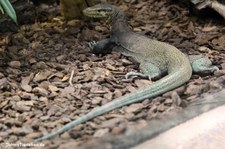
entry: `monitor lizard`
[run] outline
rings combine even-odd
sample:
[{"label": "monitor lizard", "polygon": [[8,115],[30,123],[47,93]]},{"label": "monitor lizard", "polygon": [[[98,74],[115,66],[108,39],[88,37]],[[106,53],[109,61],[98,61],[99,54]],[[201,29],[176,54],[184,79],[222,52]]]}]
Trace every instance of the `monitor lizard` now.
[{"label": "monitor lizard", "polygon": [[180,86],[187,82],[191,78],[192,74],[192,70],[198,72],[210,71],[211,73],[219,69],[215,66],[211,66],[211,62],[209,59],[199,56],[195,56],[189,57],[180,51],[175,47],[169,44],[155,40],[150,39],[145,36],[137,34],[131,30],[128,26],[125,13],[117,7],[113,5],[107,4],[99,4],[94,6],[86,8],[83,12],[85,15],[94,18],[110,18],[112,27],[111,30],[111,36],[109,39],[105,39],[96,43],[93,42],[90,44],[92,48],[92,52],[97,54],[100,53],[107,53],[113,50],[119,51],[126,56],[131,57],[139,63],[140,63],[140,69],[142,73],[129,72],[125,77],[129,77],[135,75],[144,77],[147,76],[151,79],[154,78],[160,78],[164,76],[163,78],[153,83],[146,87],[125,95],[106,104],[98,108],[93,109],[92,111],[81,117],[75,120],[70,122],[61,128],[47,135],[42,137],[35,140],[35,142],[44,140],[49,139],[70,129],[73,127],[78,125],[105,113],[120,107],[134,103],[142,101],[147,98],[155,97]]}]

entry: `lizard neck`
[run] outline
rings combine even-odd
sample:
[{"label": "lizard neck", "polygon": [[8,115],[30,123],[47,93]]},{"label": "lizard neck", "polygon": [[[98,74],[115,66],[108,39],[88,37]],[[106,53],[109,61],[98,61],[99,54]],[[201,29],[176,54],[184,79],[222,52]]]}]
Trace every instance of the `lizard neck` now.
[{"label": "lizard neck", "polygon": [[131,29],[128,25],[127,18],[124,12],[123,12],[119,10],[117,10],[114,14],[111,19],[111,32],[113,36],[114,34],[114,36],[122,32],[130,32],[131,30]]}]

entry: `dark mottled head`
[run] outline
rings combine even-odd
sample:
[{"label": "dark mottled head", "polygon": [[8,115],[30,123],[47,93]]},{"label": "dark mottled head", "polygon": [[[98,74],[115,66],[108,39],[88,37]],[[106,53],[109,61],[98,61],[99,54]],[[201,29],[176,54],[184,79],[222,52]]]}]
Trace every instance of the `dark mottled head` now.
[{"label": "dark mottled head", "polygon": [[120,14],[121,12],[118,7],[115,6],[110,4],[97,4],[97,5],[90,7],[87,8],[83,10],[84,15],[92,18],[100,18],[100,19],[104,18],[111,19],[117,16],[119,12]]}]

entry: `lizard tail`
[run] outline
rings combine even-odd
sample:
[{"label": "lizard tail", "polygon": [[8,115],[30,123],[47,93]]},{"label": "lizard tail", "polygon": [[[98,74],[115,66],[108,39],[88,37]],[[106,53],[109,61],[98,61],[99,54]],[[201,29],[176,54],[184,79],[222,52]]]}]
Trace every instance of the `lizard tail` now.
[{"label": "lizard tail", "polygon": [[144,88],[142,88],[138,90],[116,99],[113,101],[106,104],[101,107],[92,110],[92,111],[85,115],[67,124],[61,128],[47,135],[42,137],[35,140],[35,142],[42,141],[48,139],[49,139],[66,131],[78,125],[96,117],[103,114],[126,105],[141,101],[147,98],[151,98],[160,95],[177,87],[178,87],[189,80],[192,74],[192,69],[188,60],[186,59],[183,65],[182,65],[177,69],[171,72],[166,76],[159,80]]}]

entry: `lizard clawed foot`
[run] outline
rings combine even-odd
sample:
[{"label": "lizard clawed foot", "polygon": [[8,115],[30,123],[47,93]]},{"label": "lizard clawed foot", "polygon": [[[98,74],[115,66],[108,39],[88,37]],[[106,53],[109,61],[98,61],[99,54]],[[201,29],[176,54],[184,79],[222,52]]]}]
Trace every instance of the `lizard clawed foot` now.
[{"label": "lizard clawed foot", "polygon": [[209,7],[211,6],[212,2],[211,0],[204,0],[204,1],[199,3],[198,5],[197,3],[197,9],[200,10],[204,8]]},{"label": "lizard clawed foot", "polygon": [[219,68],[215,66],[210,66],[212,67],[199,67],[202,69],[200,71],[196,71],[197,73],[210,74],[214,72],[219,70]]},{"label": "lizard clawed foot", "polygon": [[213,66],[213,67],[208,68],[209,71],[213,73],[214,72],[219,71],[219,68],[217,66]]},{"label": "lizard clawed foot", "polygon": [[131,71],[132,72],[128,72],[125,76],[126,79],[130,78],[132,76],[136,76],[147,79],[151,80],[151,76],[140,73]]},{"label": "lizard clawed foot", "polygon": [[89,48],[93,50],[95,45],[96,45],[96,41],[90,41],[92,42],[88,42],[88,44]]}]

